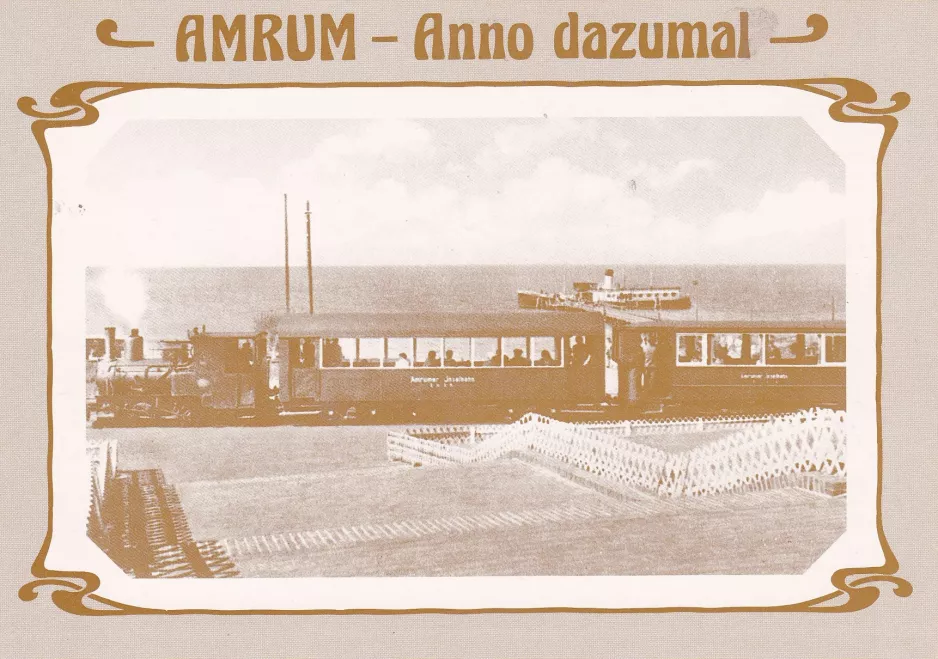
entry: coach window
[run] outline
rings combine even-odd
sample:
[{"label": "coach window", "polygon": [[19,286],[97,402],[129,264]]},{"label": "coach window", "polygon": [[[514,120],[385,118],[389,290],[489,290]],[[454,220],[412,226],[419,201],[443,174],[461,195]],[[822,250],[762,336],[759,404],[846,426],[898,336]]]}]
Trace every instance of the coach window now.
[{"label": "coach window", "polygon": [[762,338],[761,334],[726,333],[710,334],[710,364],[717,365],[754,365],[761,362],[762,354]]},{"label": "coach window", "polygon": [[499,343],[499,339],[495,338],[472,338],[472,356],[473,366],[480,367],[492,367],[501,365],[501,353]]},{"label": "coach window", "polygon": [[561,366],[561,342],[559,337],[532,337],[531,342],[531,354],[534,360],[534,366]]},{"label": "coach window", "polygon": [[444,367],[467,367],[471,365],[470,339],[466,338],[445,338],[443,342],[443,363]]},{"label": "coach window", "polygon": [[353,366],[363,368],[376,368],[381,367],[384,353],[384,338],[359,338],[357,341],[358,345],[357,356]]},{"label": "coach window", "polygon": [[351,367],[351,360],[355,358],[356,352],[356,342],[354,338],[323,338],[322,359],[324,368],[328,368]]},{"label": "coach window", "polygon": [[846,363],[846,335],[841,334],[824,336],[824,351],[823,362],[826,364],[842,364]]},{"label": "coach window", "polygon": [[414,339],[408,338],[393,337],[387,339],[387,347],[385,361],[385,366],[389,367],[404,368],[408,368],[413,366],[414,345]]},{"label": "coach window", "polygon": [[704,352],[703,348],[705,335],[697,334],[678,334],[678,343],[677,360],[678,364],[704,364]]},{"label": "coach window", "polygon": [[816,334],[790,333],[766,334],[766,365],[817,365],[819,361],[820,336]]},{"label": "coach window", "polygon": [[564,360],[565,365],[571,367],[580,367],[589,365],[591,361],[590,349],[587,345],[586,337],[581,335],[574,335],[566,338],[565,352],[566,356]]},{"label": "coach window", "polygon": [[531,362],[527,337],[507,337],[502,339],[503,346],[502,351],[505,366],[531,366]]},{"label": "coach window", "polygon": [[421,367],[439,367],[442,365],[443,353],[443,340],[440,338],[416,338],[415,365]]},{"label": "coach window", "polygon": [[300,368],[312,368],[318,366],[318,361],[317,350],[318,338],[298,338],[289,340],[290,362],[292,366]]}]

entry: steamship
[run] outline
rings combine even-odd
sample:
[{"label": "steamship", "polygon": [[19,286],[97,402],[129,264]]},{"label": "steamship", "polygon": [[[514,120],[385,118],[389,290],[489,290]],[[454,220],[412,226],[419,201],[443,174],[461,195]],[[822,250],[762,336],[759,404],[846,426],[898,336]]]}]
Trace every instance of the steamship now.
[{"label": "steamship", "polygon": [[681,293],[680,287],[633,287],[627,288],[613,284],[614,270],[607,269],[602,283],[590,282],[574,282],[574,293],[550,293],[542,291],[517,290],[518,306],[523,309],[562,310],[572,311],[581,310],[594,310],[607,307],[628,310],[685,310],[691,307],[691,297]]}]

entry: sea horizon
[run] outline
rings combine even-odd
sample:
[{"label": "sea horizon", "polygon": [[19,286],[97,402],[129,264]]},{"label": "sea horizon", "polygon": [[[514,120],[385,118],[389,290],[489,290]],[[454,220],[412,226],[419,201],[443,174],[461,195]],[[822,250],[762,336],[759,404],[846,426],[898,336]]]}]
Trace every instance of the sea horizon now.
[{"label": "sea horizon", "polygon": [[[571,291],[574,281],[601,281],[607,267],[615,271],[614,282],[628,287],[675,286],[691,296],[694,305],[711,317],[731,319],[829,317],[845,314],[846,268],[844,264],[602,264],[568,264],[514,265],[317,266],[313,268],[315,311],[323,313],[390,313],[503,312],[517,309],[517,290]],[[230,267],[192,266],[118,271],[106,267],[86,269],[86,335],[101,336],[104,326],[115,326],[125,332],[136,326],[146,337],[163,339],[184,338],[188,329],[205,325],[211,331],[252,331],[261,317],[286,311],[283,266],[244,266]],[[308,296],[306,267],[290,265],[290,296],[292,311],[306,312]]]}]

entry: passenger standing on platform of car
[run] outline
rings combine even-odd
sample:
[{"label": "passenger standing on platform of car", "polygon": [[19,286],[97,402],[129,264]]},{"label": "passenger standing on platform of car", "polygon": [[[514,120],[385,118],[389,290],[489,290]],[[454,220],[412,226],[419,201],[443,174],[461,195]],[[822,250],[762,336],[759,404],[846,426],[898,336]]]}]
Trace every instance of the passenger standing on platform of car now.
[{"label": "passenger standing on platform of car", "polygon": [[245,341],[240,349],[240,359],[243,369],[248,370],[253,366],[253,348],[250,341]]},{"label": "passenger standing on platform of car", "polygon": [[655,384],[656,368],[656,346],[649,334],[641,334],[641,347],[644,354],[644,367],[642,377],[642,388],[644,393],[651,393]]},{"label": "passenger standing on platform of car", "polygon": [[584,366],[588,364],[590,360],[590,354],[582,336],[577,336],[571,350],[571,365],[575,367]]},{"label": "passenger standing on platform of car", "polygon": [[315,361],[315,345],[311,339],[304,339],[306,338],[300,340],[300,364],[305,367],[310,367],[314,365]]}]

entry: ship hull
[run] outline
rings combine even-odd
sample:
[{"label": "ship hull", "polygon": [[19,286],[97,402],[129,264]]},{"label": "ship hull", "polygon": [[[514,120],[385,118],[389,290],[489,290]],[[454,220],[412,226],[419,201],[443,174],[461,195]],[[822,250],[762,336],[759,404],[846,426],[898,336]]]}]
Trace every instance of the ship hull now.
[{"label": "ship hull", "polygon": [[534,309],[541,308],[542,302],[540,302],[546,298],[546,296],[536,293],[523,291],[518,291],[518,304],[520,309]]},{"label": "ship hull", "polygon": [[637,300],[596,302],[577,300],[534,292],[518,291],[518,304],[520,309],[528,309],[558,311],[568,311],[601,310],[605,308],[610,308],[624,310],[646,310],[650,311],[659,310],[667,311],[686,310],[691,308],[691,300],[689,296],[682,296],[676,299],[662,300],[656,305],[654,300]]}]

